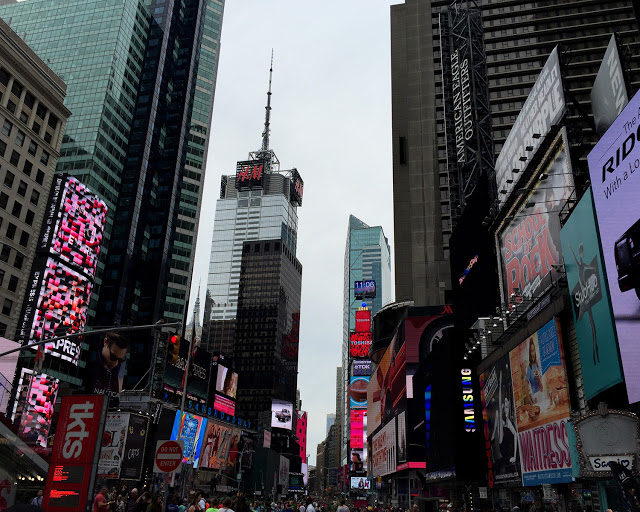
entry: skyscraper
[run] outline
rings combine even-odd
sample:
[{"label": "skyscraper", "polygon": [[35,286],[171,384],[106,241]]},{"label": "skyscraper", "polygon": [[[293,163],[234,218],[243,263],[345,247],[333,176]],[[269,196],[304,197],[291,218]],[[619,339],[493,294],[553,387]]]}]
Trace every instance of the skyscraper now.
[{"label": "skyscraper", "polygon": [[346,464],[347,458],[347,445],[350,433],[349,423],[350,419],[348,393],[349,387],[351,366],[350,361],[350,332],[356,329],[356,311],[362,307],[363,298],[356,298],[355,282],[375,281],[375,297],[365,299],[372,316],[385,305],[393,300],[393,296],[391,280],[391,269],[390,248],[381,226],[371,227],[351,214],[349,219],[344,262],[343,325],[342,367],[342,388],[340,412],[336,419],[340,421],[341,430],[341,456],[342,464]]},{"label": "skyscraper", "polygon": [[[54,5],[45,0],[29,0],[0,7],[0,14],[68,84],[66,104],[74,114],[67,126],[57,169],[77,177],[105,200],[109,213],[88,322],[103,325],[118,323],[150,324],[162,319],[181,322],[185,317],[189,294],[217,70],[220,33],[224,0],[182,0],[168,4],[163,0],[129,0],[119,1],[69,0]],[[148,337],[138,336],[132,349],[125,388],[137,381],[148,367],[150,345]]]}]

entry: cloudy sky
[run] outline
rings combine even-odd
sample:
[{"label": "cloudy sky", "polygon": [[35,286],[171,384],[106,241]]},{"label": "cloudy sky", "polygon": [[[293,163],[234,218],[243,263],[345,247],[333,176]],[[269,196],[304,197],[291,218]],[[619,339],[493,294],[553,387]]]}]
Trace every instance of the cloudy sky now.
[{"label": "cloudy sky", "polygon": [[336,368],[341,363],[343,266],[348,217],[351,213],[372,226],[381,225],[393,246],[389,6],[399,0],[327,0],[320,2],[293,0],[229,0],[225,7],[218,78],[199,232],[190,309],[197,293],[198,281],[202,281],[202,301],[206,283],[214,214],[222,174],[234,174],[236,161],[246,159],[249,151],[259,149],[264,120],[270,54],[274,48],[274,67],[270,145],[280,160],[282,170],[297,167],[305,183],[303,205],[299,210],[298,257],[303,266],[301,324],[298,384],[304,408],[309,413],[308,450],[311,464],[315,464],[317,444],[325,438],[326,415],[335,411]]}]

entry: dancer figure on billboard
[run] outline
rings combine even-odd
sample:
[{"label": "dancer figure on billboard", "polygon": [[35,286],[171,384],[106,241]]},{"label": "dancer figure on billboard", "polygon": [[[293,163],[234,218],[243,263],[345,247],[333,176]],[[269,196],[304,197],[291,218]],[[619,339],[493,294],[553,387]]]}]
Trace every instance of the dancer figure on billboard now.
[{"label": "dancer figure on billboard", "polygon": [[530,397],[530,401],[532,404],[537,403],[543,392],[542,373],[539,361],[538,362],[536,346],[532,336],[529,341],[529,364],[526,373],[526,378],[529,384]]},{"label": "dancer figure on billboard", "polygon": [[[579,246],[579,261],[576,256],[573,248],[569,245],[571,251],[578,269],[580,289],[583,290],[587,289],[587,271],[597,272],[597,269],[592,266],[587,264],[583,261],[584,253],[584,248],[582,242]],[[593,347],[593,359],[594,365],[600,362],[599,358],[596,331],[596,327],[592,311],[591,302],[592,301],[588,300],[582,303],[580,307],[585,309],[588,315],[592,335]]]},{"label": "dancer figure on billboard", "polygon": [[491,437],[492,443],[496,438],[499,448],[500,460],[509,457],[509,463],[515,463],[517,452],[517,433],[515,425],[511,417],[511,407],[508,392],[503,399],[502,394],[503,387],[502,382],[502,373],[501,371],[499,376],[498,397],[498,401],[495,414],[494,428]]}]

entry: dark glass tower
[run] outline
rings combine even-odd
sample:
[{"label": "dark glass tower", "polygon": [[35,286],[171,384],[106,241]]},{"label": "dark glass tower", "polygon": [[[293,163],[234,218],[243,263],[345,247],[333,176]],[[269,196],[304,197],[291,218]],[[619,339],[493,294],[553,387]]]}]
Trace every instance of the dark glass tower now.
[{"label": "dark glass tower", "polygon": [[[67,105],[73,113],[64,138],[58,170],[69,172],[84,181],[107,201],[109,216],[88,325],[149,324],[161,319],[167,322],[183,322],[188,304],[216,79],[224,0],[128,0],[120,1],[68,0],[53,5],[47,0],[29,0],[0,7],[0,14],[68,84]],[[133,342],[125,389],[135,384],[148,368],[151,348],[150,337],[138,335]]]}]

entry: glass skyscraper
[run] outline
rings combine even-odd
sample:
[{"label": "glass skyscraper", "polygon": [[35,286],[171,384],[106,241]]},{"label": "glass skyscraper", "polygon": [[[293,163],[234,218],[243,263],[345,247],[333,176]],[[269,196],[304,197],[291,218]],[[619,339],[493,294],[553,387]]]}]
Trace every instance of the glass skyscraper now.
[{"label": "glass skyscraper", "polygon": [[376,298],[366,299],[366,303],[370,310],[373,317],[381,308],[393,300],[391,277],[391,270],[390,247],[381,226],[371,227],[351,214],[349,220],[344,262],[343,324],[342,368],[343,376],[343,383],[342,402],[339,406],[341,411],[337,418],[341,421],[341,465],[347,464],[347,445],[350,434],[349,421],[350,421],[348,396],[350,364],[349,357],[349,332],[355,330],[355,312],[362,306],[363,300],[354,298],[354,281],[374,280],[376,284]]},{"label": "glass skyscraper", "polygon": [[[106,201],[109,213],[89,316],[89,325],[110,325],[119,323],[150,324],[162,319],[168,322],[183,321],[188,303],[216,79],[224,0],[68,0],[64,1],[32,0],[17,3],[0,0],[0,15],[68,85],[65,104],[72,112],[62,144],[57,170],[76,176]],[[148,369],[150,338],[137,336],[133,345],[125,388],[129,387]]]}]

